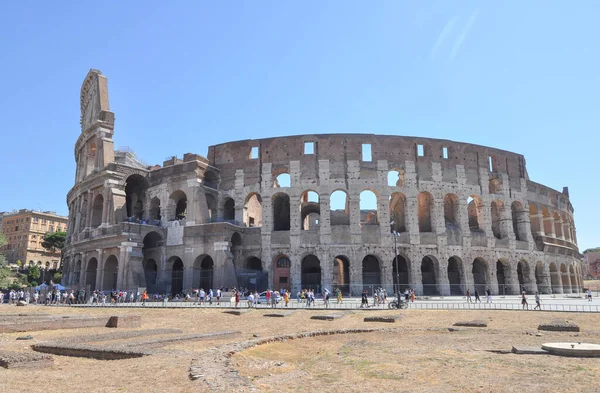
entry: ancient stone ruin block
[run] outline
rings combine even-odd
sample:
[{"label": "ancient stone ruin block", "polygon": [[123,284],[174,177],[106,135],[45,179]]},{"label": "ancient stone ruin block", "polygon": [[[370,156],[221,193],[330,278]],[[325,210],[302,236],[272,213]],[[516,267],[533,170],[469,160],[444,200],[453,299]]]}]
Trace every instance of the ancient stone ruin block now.
[{"label": "ancient stone ruin block", "polygon": [[487,327],[487,322],[482,320],[475,320],[471,321],[460,321],[453,324],[453,326],[472,327]]},{"label": "ancient stone ruin block", "polygon": [[567,332],[580,332],[580,327],[572,322],[560,320],[555,320],[549,323],[541,324],[538,326],[538,330],[552,331]]},{"label": "ancient stone ruin block", "polygon": [[23,353],[7,351],[0,351],[0,366],[6,368],[32,368],[47,367],[53,365],[53,359],[50,355],[32,352]]},{"label": "ancient stone ruin block", "polygon": [[391,323],[395,323],[397,319],[398,320],[403,316],[397,315],[394,316],[379,316],[365,317],[363,321],[366,322],[378,322]]},{"label": "ancient stone ruin block", "polygon": [[137,328],[141,327],[141,316],[137,315],[123,315],[119,316],[111,316],[108,322],[107,321],[106,327],[123,328]]}]

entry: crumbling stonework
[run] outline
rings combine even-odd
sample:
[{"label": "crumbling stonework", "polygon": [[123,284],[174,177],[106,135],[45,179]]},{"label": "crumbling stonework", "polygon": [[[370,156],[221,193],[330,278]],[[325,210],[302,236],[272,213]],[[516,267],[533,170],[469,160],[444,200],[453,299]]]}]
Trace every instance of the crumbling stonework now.
[{"label": "crumbling stonework", "polygon": [[91,69],[82,86],[82,132],[74,148],[77,165],[76,181],[67,198],[70,210],[64,276],[66,284],[106,290],[147,288],[149,292],[178,293],[189,289],[243,286],[258,290],[288,288],[294,294],[301,288],[323,289],[337,287],[354,295],[381,285],[392,293],[395,282],[403,289],[413,287],[418,295],[463,295],[466,289],[511,294],[522,292],[568,293],[581,291],[582,277],[572,208],[567,188],[560,192],[529,180],[523,155],[488,147],[428,138],[358,134],[305,135],[230,142],[209,147],[207,157],[189,153],[166,160],[161,167],[144,165],[130,152],[113,151],[114,114],[109,109],[106,77]]}]

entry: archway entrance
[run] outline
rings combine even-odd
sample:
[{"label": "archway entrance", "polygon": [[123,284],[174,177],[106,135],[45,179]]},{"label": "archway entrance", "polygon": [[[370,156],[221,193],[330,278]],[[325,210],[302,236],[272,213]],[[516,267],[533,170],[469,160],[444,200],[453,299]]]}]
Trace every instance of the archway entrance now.
[{"label": "archway entrance", "polygon": [[201,255],[195,259],[194,264],[194,276],[193,283],[198,286],[198,289],[204,289],[207,293],[213,286],[213,276],[214,262],[212,258],[208,255]]},{"label": "archway entrance", "polygon": [[436,279],[436,261],[434,261],[432,257],[426,256],[422,259],[421,268],[423,291],[423,295],[439,295]]},{"label": "archway entrance", "polygon": [[512,295],[512,289],[509,284],[510,280],[510,265],[506,261],[498,260],[496,264],[496,273],[498,285],[498,289],[499,295]]},{"label": "archway entrance", "polygon": [[381,279],[381,274],[379,260],[375,256],[371,255],[366,255],[362,262],[362,267],[363,289],[367,289],[371,295],[374,290],[381,286],[382,286]]},{"label": "archway entrance", "polygon": [[301,284],[302,288],[313,289],[317,293],[321,293],[321,270],[320,261],[315,255],[309,255],[304,257],[301,264]]},{"label": "archway entrance", "polygon": [[257,291],[267,289],[268,283],[268,273],[263,271],[262,262],[259,258],[253,256],[246,260],[242,267],[236,269],[236,275],[238,288],[244,288]]},{"label": "archway entrance", "polygon": [[85,274],[85,285],[89,285],[91,291],[96,290],[96,280],[97,276],[98,262],[96,258],[91,258],[88,263],[87,266]]},{"label": "archway entrance", "polygon": [[285,255],[281,255],[276,259],[274,263],[273,280],[273,288],[286,288],[286,290],[291,290],[290,276],[291,262],[289,258]]},{"label": "archway entrance", "polygon": [[568,274],[567,269],[565,264],[561,264],[560,267],[560,271],[562,283],[563,293],[571,293],[571,287]]},{"label": "archway entrance", "polygon": [[172,265],[171,274],[171,295],[181,294],[183,290],[183,270],[184,268],[182,260],[178,257],[173,257],[171,260]]},{"label": "archway entrance", "polygon": [[108,257],[105,263],[104,271],[103,284],[103,290],[117,290],[118,263],[118,259],[113,255]]},{"label": "archway entrance", "polygon": [[463,290],[461,277],[463,276],[463,267],[462,260],[455,256],[448,259],[448,277],[450,288],[450,295],[456,296],[463,295],[466,291]]},{"label": "archway entrance", "polygon": [[153,259],[149,259],[145,261],[144,260],[143,265],[144,273],[146,281],[146,289],[148,293],[155,293],[158,291],[157,286],[157,276],[158,270],[156,261]]},{"label": "archway entrance", "polygon": [[397,255],[392,262],[393,280],[395,292],[402,291],[409,288],[410,282],[409,277],[409,262],[407,258],[401,255]]},{"label": "archway entrance", "polygon": [[531,292],[531,288],[528,288],[530,281],[530,272],[528,263],[525,261],[519,261],[517,268],[517,272],[519,284],[519,288],[521,292],[526,291]]},{"label": "archway entrance", "polygon": [[336,256],[334,259],[333,274],[333,278],[332,283],[333,287],[338,288],[341,290],[343,294],[350,294],[350,288],[349,261],[347,257],[343,256]]},{"label": "archway entrance", "polygon": [[480,296],[484,295],[487,284],[487,277],[488,273],[487,268],[487,264],[484,260],[480,258],[476,258],[473,263],[472,268],[473,281],[474,285],[474,289],[479,292]]},{"label": "archway entrance", "polygon": [[550,274],[551,280],[551,289],[552,293],[563,293],[561,283],[561,279],[557,269],[556,265],[553,261],[549,267]]},{"label": "archway entrance", "polygon": [[548,287],[546,283],[544,271],[544,267],[543,263],[540,261],[536,263],[535,272],[535,277],[538,290],[540,294],[544,294],[551,293],[551,291],[549,287]]}]

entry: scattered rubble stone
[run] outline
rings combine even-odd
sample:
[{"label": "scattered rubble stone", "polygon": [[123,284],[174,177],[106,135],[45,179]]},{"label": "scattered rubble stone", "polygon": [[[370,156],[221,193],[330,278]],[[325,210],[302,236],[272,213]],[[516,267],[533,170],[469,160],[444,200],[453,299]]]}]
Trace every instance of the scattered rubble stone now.
[{"label": "scattered rubble stone", "polygon": [[474,320],[470,321],[460,321],[453,324],[453,326],[468,327],[487,327],[487,322],[482,320]]},{"label": "scattered rubble stone", "polygon": [[24,353],[7,351],[0,351],[0,366],[6,368],[37,368],[50,366],[53,364],[53,360],[50,355],[31,352]]},{"label": "scattered rubble stone", "polygon": [[518,354],[537,355],[548,355],[549,353],[541,348],[542,347],[529,347],[513,346],[512,349],[512,353]]},{"label": "scattered rubble stone", "polygon": [[26,336],[17,337],[16,340],[32,340],[33,338],[34,337],[30,335],[26,335]]},{"label": "scattered rubble stone", "polygon": [[377,322],[394,323],[403,316],[399,315],[394,315],[392,316],[379,316],[365,317],[363,321],[366,322]]},{"label": "scattered rubble stone", "polygon": [[549,323],[541,324],[538,326],[538,330],[550,331],[567,332],[580,332],[580,327],[574,323],[567,321],[559,320],[555,320]]},{"label": "scattered rubble stone", "polygon": [[107,322],[106,327],[119,328],[137,328],[141,327],[141,315],[121,315],[119,316],[111,316]]},{"label": "scattered rubble stone", "polygon": [[342,318],[345,314],[343,314],[339,313],[341,314],[337,314],[319,315],[314,315],[310,317],[310,319],[317,320],[325,320],[330,321],[336,319]]}]

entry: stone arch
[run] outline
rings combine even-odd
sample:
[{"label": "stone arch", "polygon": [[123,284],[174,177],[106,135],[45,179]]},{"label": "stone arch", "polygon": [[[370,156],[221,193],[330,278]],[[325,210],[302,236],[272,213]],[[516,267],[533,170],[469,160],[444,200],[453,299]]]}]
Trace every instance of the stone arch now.
[{"label": "stone arch", "polygon": [[330,196],[330,220],[331,226],[340,225],[350,225],[349,204],[349,199],[348,195],[346,191],[341,189],[333,191]]},{"label": "stone arch", "polygon": [[439,276],[439,263],[437,259],[430,255],[428,255],[422,258],[421,265],[421,273],[423,289],[423,295],[439,295],[439,292],[437,279]]},{"label": "stone arch", "polygon": [[320,203],[319,194],[312,190],[307,190],[302,193],[300,198],[301,228],[303,230],[318,230],[320,226]]},{"label": "stone arch", "polygon": [[560,275],[557,267],[555,263],[551,262],[549,266],[550,275],[551,283],[551,289],[552,293],[563,293],[561,276]]},{"label": "stone arch", "polygon": [[263,271],[262,262],[259,257],[252,256],[248,258],[247,258],[244,264],[245,268],[250,270]]},{"label": "stone arch", "polygon": [[486,261],[482,258],[478,257],[473,260],[472,266],[472,270],[474,289],[478,291],[480,295],[485,294],[485,290],[488,286],[490,281],[488,265]]},{"label": "stone arch", "polygon": [[514,201],[511,205],[511,209],[513,229],[514,234],[517,241],[527,241],[527,235],[526,231],[527,217],[522,205],[520,201]]},{"label": "stone arch", "polygon": [[492,232],[495,238],[500,239],[505,238],[506,234],[502,225],[502,214],[504,207],[503,201],[495,200],[491,204],[491,214]]},{"label": "stone arch", "polygon": [[332,283],[333,287],[338,288],[342,291],[343,294],[350,294],[350,278],[349,267],[350,263],[348,258],[343,255],[339,255],[334,258],[333,267],[333,276]]},{"label": "stone arch", "polygon": [[154,293],[158,292],[158,265],[154,258],[150,258],[144,260],[142,264],[144,272],[144,276],[146,281],[146,289],[148,293]]},{"label": "stone arch", "polygon": [[177,220],[185,219],[187,215],[187,196],[182,190],[177,190],[170,195],[169,199],[169,203],[171,207],[172,212],[170,217],[170,221]]},{"label": "stone arch", "polygon": [[272,196],[273,216],[273,231],[290,231],[290,198],[288,194],[280,192]]},{"label": "stone arch", "polygon": [[405,182],[405,173],[404,169],[400,168],[397,169],[389,170],[387,178],[388,186],[393,187],[397,186],[401,187],[404,186]]},{"label": "stone arch", "polygon": [[133,218],[140,219],[144,218],[144,205],[146,198],[146,192],[148,188],[148,181],[142,176],[138,174],[132,174],[125,180],[126,206],[127,218]]},{"label": "stone arch", "polygon": [[198,289],[204,289],[207,293],[213,286],[214,266],[214,262],[211,256],[206,254],[204,254],[197,257],[194,262],[193,269],[193,285],[197,286]]},{"label": "stone arch", "polygon": [[231,254],[232,252],[234,266],[237,268],[243,268],[243,266],[240,266],[240,259],[243,251],[242,246],[242,240],[241,236],[238,232],[234,232],[230,240],[231,244]]},{"label": "stone arch", "polygon": [[89,259],[89,260],[86,267],[85,278],[85,286],[89,285],[91,291],[96,290],[96,280],[98,267],[98,263],[97,258],[93,257]]},{"label": "stone arch", "polygon": [[283,288],[290,289],[290,278],[291,262],[288,256],[283,254],[279,254],[273,261],[273,288]]},{"label": "stone arch", "polygon": [[286,172],[282,172],[276,176],[274,180],[273,185],[275,188],[287,188],[291,187],[291,178],[290,174]]},{"label": "stone arch", "polygon": [[321,293],[321,277],[322,269],[320,264],[320,260],[314,254],[310,254],[305,256],[302,260],[301,265],[301,284],[302,288],[311,289],[311,288],[317,292],[315,293]]},{"label": "stone arch", "polygon": [[538,261],[535,266],[535,275],[536,285],[540,293],[551,293],[551,287],[548,287],[546,277],[544,266],[543,262],[539,261]]},{"label": "stone arch", "polygon": [[496,275],[498,287],[498,291],[500,295],[515,295],[518,293],[512,293],[514,292],[511,284],[512,280],[512,269],[510,263],[505,259],[502,258],[497,260],[496,265]]},{"label": "stone arch", "polygon": [[460,229],[460,224],[458,219],[459,209],[459,201],[457,195],[453,194],[446,194],[444,197],[444,215],[445,225],[447,229]]},{"label": "stone arch", "polygon": [[95,198],[92,206],[92,210],[91,227],[95,228],[99,227],[102,223],[102,217],[104,201],[104,198],[102,194],[98,194]]},{"label": "stone arch", "polygon": [[150,212],[149,210],[150,215],[150,219],[155,220],[161,220],[161,210],[160,199],[157,197],[155,197],[151,199],[150,204]]},{"label": "stone arch", "polygon": [[545,207],[543,208],[542,209],[542,214],[543,228],[545,236],[552,236],[552,233],[554,229],[551,220],[550,221],[551,216],[549,210]]},{"label": "stone arch", "polygon": [[420,192],[418,195],[418,216],[419,232],[432,232],[432,204],[433,200],[432,195],[428,192]]},{"label": "stone arch", "polygon": [[468,216],[469,227],[472,232],[479,232],[483,231],[484,217],[484,210],[483,203],[480,196],[476,195],[470,195],[467,200],[467,204]]},{"label": "stone arch", "polygon": [[531,292],[532,290],[532,285],[531,280],[529,263],[526,260],[522,259],[517,263],[517,272],[519,287],[520,292],[524,291]]},{"label": "stone arch", "polygon": [[572,291],[570,280],[567,270],[567,266],[563,263],[561,264],[560,265],[560,273],[563,292],[564,293],[571,293]]},{"label": "stone arch", "polygon": [[569,221],[565,213],[561,213],[561,218],[563,225],[567,226],[562,228],[564,228],[563,233],[564,238],[568,241],[572,241],[570,232],[569,227]]},{"label": "stone arch", "polygon": [[532,235],[537,235],[541,233],[542,233],[542,228],[540,220],[541,220],[538,209],[537,208],[534,204],[530,203],[529,206],[529,210],[530,226]]},{"label": "stone arch", "polygon": [[406,223],[406,198],[403,193],[396,192],[398,193],[393,193],[390,197],[390,218],[392,222],[392,231],[395,231],[397,233],[407,232]]},{"label": "stone arch", "polygon": [[463,287],[465,283],[463,277],[465,276],[464,271],[464,266],[462,260],[457,256],[453,256],[448,259],[447,275],[448,273],[448,280],[450,287],[450,295],[457,296],[463,295],[466,292]]},{"label": "stone arch", "polygon": [[171,280],[170,281],[170,293],[173,295],[177,295],[182,294],[183,290],[184,270],[184,266],[183,262],[181,258],[177,256],[171,256],[167,261],[167,266],[170,273]]},{"label": "stone arch", "polygon": [[379,260],[375,255],[369,254],[364,257],[362,261],[362,271],[363,289],[368,289],[371,294],[376,287],[382,286],[381,273],[381,265]]},{"label": "stone arch", "polygon": [[411,283],[411,264],[410,260],[407,256],[402,254],[398,254],[392,261],[392,265],[393,283],[395,287],[396,292],[401,291],[410,287]]},{"label": "stone arch", "polygon": [[558,238],[564,238],[563,236],[562,223],[560,216],[558,212],[554,212],[553,216],[554,220],[554,229],[555,237]]},{"label": "stone arch", "polygon": [[119,288],[117,288],[118,278],[118,266],[119,262],[117,257],[115,255],[111,255],[104,261],[103,278],[103,290],[115,290]]},{"label": "stone arch", "polygon": [[576,277],[575,271],[573,265],[569,265],[570,280],[571,284],[571,289],[572,293],[577,293],[579,292],[577,276]]},{"label": "stone arch", "polygon": [[223,210],[223,214],[224,220],[228,221],[232,221],[235,220],[235,201],[231,198],[226,198],[224,203]]},{"label": "stone arch", "polygon": [[206,205],[207,205],[208,221],[211,222],[215,222],[217,221],[218,213],[217,199],[215,195],[211,193],[205,193]]},{"label": "stone arch", "polygon": [[362,190],[359,197],[360,217],[361,226],[366,225],[378,225],[378,207],[377,194],[371,190]]},{"label": "stone arch", "polygon": [[203,183],[204,187],[210,188],[216,190],[218,190],[219,178],[218,174],[215,171],[207,169],[204,173],[203,178]]},{"label": "stone arch", "polygon": [[262,197],[257,193],[250,193],[246,198],[244,205],[243,217],[244,223],[247,227],[262,227]]}]

